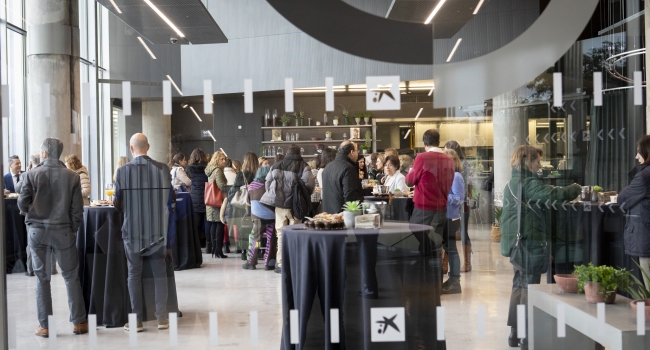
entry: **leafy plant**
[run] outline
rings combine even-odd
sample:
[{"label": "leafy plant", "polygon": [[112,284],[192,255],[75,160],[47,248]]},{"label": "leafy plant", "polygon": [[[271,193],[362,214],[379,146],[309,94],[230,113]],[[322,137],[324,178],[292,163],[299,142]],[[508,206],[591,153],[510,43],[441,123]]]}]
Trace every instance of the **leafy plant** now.
[{"label": "leafy plant", "polygon": [[623,269],[617,269],[613,267],[604,265],[602,266],[595,266],[590,262],[588,266],[582,265],[576,265],[573,274],[578,275],[578,293],[584,292],[584,286],[590,282],[595,282],[599,283],[599,293],[602,293],[606,299],[610,294],[615,293],[617,289],[629,291],[631,286],[631,276],[630,271]]},{"label": "leafy plant", "polygon": [[284,114],[279,118],[281,123],[287,123],[291,122],[291,117],[290,117],[286,114]]},{"label": "leafy plant", "polygon": [[372,116],[373,115],[369,112],[365,112],[364,114],[363,112],[363,116],[367,119],[371,118]]},{"label": "leafy plant", "polygon": [[335,120],[339,120],[339,117],[338,116],[334,116],[333,119]]},{"label": "leafy plant", "polygon": [[361,201],[349,201],[345,203],[343,207],[344,211],[353,212],[357,212],[362,210],[364,208],[363,207],[360,202]]},{"label": "leafy plant", "polygon": [[502,207],[494,206],[494,226],[496,227],[500,227],[501,217],[503,212],[503,208]]},{"label": "leafy plant", "polygon": [[[646,299],[650,298],[650,288],[646,287],[644,283],[635,276],[631,275],[633,282],[628,291],[628,292],[632,297],[633,300],[639,300]],[[646,271],[641,268],[640,265],[635,262],[635,263],[639,268],[641,270],[642,274],[645,279],[650,279],[650,276],[646,272]]]},{"label": "leafy plant", "polygon": [[348,106],[341,104],[340,105],[342,109],[342,114],[343,114],[345,118],[346,124],[350,124],[349,113],[350,115],[349,104]]},{"label": "leafy plant", "polygon": [[371,142],[372,134],[370,131],[366,131],[365,136],[365,141],[364,148],[366,149],[370,149],[371,147]]},{"label": "leafy plant", "polygon": [[594,186],[593,188],[593,192],[602,192],[603,190],[604,189],[600,186]]},{"label": "leafy plant", "polygon": [[365,113],[361,112],[357,112],[354,117],[355,119],[358,118],[363,118],[365,115]]},{"label": "leafy plant", "polygon": [[327,134],[331,135],[333,133],[330,131],[326,131],[325,134]]}]

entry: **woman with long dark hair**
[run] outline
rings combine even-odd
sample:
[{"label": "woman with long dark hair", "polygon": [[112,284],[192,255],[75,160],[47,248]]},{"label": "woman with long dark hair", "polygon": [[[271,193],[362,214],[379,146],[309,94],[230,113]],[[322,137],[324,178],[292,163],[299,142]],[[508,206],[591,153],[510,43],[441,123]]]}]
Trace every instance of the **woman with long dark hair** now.
[{"label": "woman with long dark hair", "polygon": [[176,191],[183,188],[183,187],[190,188],[192,184],[191,179],[187,175],[184,167],[188,165],[185,156],[181,153],[177,153],[173,158],[170,167],[170,174],[172,178],[172,185]]},{"label": "woman with long dark hair", "polygon": [[[466,159],[462,148],[456,140],[449,140],[443,148],[455,151],[462,164],[462,174],[464,185],[464,189],[465,197],[463,201],[461,217],[462,216],[460,233],[463,250],[463,257],[464,263],[461,268],[461,272],[468,272],[472,270],[471,259],[472,250],[471,245],[471,241],[468,234],[468,230],[470,211],[468,203],[472,196],[473,187],[469,179],[469,174],[470,166]],[[443,261],[447,261],[444,256]]]},{"label": "woman with long dark hair", "polygon": [[192,186],[190,188],[190,194],[194,212],[193,217],[196,229],[198,230],[202,243],[201,245],[206,247],[206,254],[211,251],[211,242],[206,237],[207,230],[205,229],[206,215],[206,206],[204,202],[205,183],[209,180],[205,173],[205,169],[209,159],[202,149],[198,148],[192,151],[187,168],[187,174],[192,182]]}]

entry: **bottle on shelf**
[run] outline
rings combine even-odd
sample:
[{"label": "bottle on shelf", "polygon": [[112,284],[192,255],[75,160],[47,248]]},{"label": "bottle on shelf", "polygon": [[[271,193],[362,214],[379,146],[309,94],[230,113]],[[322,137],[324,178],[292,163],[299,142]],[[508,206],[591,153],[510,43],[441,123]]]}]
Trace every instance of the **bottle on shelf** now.
[{"label": "bottle on shelf", "polygon": [[282,148],[283,147],[279,147],[278,146],[276,155],[279,154],[284,154],[284,152]]},{"label": "bottle on shelf", "polygon": [[289,132],[288,134],[287,132],[286,135],[285,141],[291,141],[290,136]]},{"label": "bottle on shelf", "polygon": [[327,113],[324,113],[323,121],[323,125],[326,126],[328,125],[328,122]]},{"label": "bottle on shelf", "polygon": [[299,133],[295,133],[295,141],[299,141]]},{"label": "bottle on shelf", "polygon": [[265,127],[268,127],[269,125],[270,114],[269,109],[265,109],[264,119],[264,123]]},{"label": "bottle on shelf", "polygon": [[272,124],[274,128],[276,125],[277,113],[277,109],[273,109],[272,118]]},{"label": "bottle on shelf", "polygon": [[274,157],[276,153],[276,149],[274,145],[273,147],[272,145],[271,154],[269,154],[269,156]]}]

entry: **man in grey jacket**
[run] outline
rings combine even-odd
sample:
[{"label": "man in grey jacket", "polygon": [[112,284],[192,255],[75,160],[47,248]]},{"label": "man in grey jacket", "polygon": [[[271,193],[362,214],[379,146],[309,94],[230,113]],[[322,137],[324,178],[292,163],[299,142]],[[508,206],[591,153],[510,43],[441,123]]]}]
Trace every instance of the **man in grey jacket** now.
[{"label": "man in grey jacket", "polygon": [[266,191],[259,202],[267,205],[275,207],[276,221],[276,226],[278,241],[275,273],[281,273],[282,261],[282,227],[298,223],[292,212],[292,199],[293,187],[297,185],[296,176],[302,173],[301,178],[309,190],[310,196],[315,187],[315,180],[310,168],[301,156],[299,147],[294,144],[289,149],[287,156],[281,161],[274,164],[268,174],[265,183]]},{"label": "man in grey jacket", "polygon": [[54,138],[48,138],[41,144],[41,154],[42,164],[24,175],[22,190],[18,202],[19,209],[26,217],[29,244],[32,254],[33,269],[37,277],[36,299],[39,324],[35,334],[42,337],[49,337],[48,315],[52,315],[52,301],[50,285],[51,273],[51,253],[56,254],[67,289],[70,312],[70,319],[74,324],[73,333],[80,334],[89,332],[85,307],[78,275],[78,258],[76,244],[76,233],[83,218],[83,202],[79,175],[68,169],[59,159],[63,149],[63,142]]}]

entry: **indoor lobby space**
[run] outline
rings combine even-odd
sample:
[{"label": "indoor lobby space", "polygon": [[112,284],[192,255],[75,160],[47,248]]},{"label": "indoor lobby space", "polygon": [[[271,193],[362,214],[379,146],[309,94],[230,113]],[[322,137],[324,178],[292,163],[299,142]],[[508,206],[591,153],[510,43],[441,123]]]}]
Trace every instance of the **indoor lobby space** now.
[{"label": "indoor lobby space", "polygon": [[0,207],[0,349],[423,349],[650,350],[650,125],[646,76],[647,0],[0,0],[0,149],[4,198]]}]

